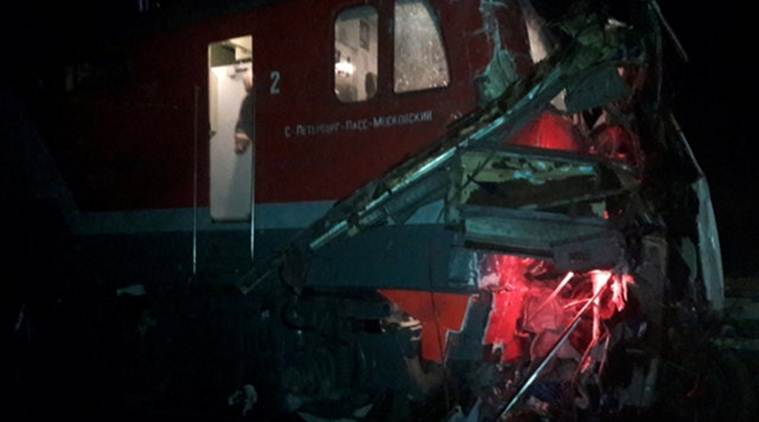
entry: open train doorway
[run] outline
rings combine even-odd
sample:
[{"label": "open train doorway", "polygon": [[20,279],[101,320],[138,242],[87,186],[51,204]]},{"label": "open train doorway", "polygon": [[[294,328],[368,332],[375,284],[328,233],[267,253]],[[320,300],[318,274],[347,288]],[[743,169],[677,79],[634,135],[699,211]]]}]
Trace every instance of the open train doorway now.
[{"label": "open train doorway", "polygon": [[[241,36],[210,44],[208,49],[209,65],[209,74],[210,172],[210,216],[214,222],[237,222],[251,220],[251,233],[253,233],[254,171],[255,139],[255,115],[254,80],[252,68],[253,50],[252,36]],[[251,255],[254,250],[251,237]]]}]

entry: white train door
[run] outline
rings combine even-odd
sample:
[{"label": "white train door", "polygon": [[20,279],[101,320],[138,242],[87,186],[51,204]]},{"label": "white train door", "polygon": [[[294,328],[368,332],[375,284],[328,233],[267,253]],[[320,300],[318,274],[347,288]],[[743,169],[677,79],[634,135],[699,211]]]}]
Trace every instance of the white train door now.
[{"label": "white train door", "polygon": [[242,36],[215,43],[209,45],[209,80],[210,164],[210,217],[215,222],[237,222],[251,220],[251,256],[253,252],[254,153],[255,144],[244,139],[255,140],[253,81],[252,74],[252,36]]}]

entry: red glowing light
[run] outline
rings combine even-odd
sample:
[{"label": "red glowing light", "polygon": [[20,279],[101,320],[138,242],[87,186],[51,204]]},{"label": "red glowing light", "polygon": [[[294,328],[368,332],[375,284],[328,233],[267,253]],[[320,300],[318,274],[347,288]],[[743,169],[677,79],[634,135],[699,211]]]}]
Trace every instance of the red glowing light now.
[{"label": "red glowing light", "polygon": [[511,144],[516,145],[545,149],[577,152],[581,151],[581,146],[580,137],[573,125],[573,123],[560,115],[550,112],[546,112],[537,119],[528,125],[516,135]]},{"label": "red glowing light", "polygon": [[625,308],[627,300],[627,286],[634,281],[629,275],[618,275],[608,270],[595,270],[582,273],[569,272],[562,277],[555,277],[553,281],[529,275],[529,268],[534,268],[539,260],[509,256],[497,256],[498,283],[490,283],[487,287],[494,290],[491,312],[483,343],[503,348],[502,361],[513,362],[529,353],[531,360],[541,356],[553,345],[549,340],[558,338],[560,332],[565,329],[579,309],[595,297],[587,324],[582,324],[573,338],[572,346],[568,346],[559,354],[565,357],[580,356],[577,350],[588,350],[597,344],[606,333],[603,323]]},{"label": "red glowing light", "polygon": [[[590,350],[609,334],[605,322],[624,309],[627,303],[628,285],[634,282],[632,276],[616,274],[608,270],[596,270],[579,273],[553,274],[550,263],[536,259],[505,255],[493,255],[490,262],[492,271],[480,280],[480,289],[490,291],[492,295],[491,308],[482,343],[502,350],[501,358],[502,362],[512,362],[525,357],[535,360],[545,355],[582,306],[593,300],[592,310],[567,343],[559,350],[558,357],[579,360],[581,369],[589,367]],[[383,295],[420,321],[424,327],[422,337],[422,358],[440,363],[444,358],[448,332],[461,330],[472,296],[468,295],[392,290],[381,290]]]}]

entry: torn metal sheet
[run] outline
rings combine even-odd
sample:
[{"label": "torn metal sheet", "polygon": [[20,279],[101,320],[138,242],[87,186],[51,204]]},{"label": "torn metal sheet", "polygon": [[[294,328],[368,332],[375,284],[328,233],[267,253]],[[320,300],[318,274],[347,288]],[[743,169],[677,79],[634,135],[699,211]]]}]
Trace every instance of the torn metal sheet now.
[{"label": "torn metal sheet", "polygon": [[496,16],[498,8],[507,7],[504,3],[490,0],[482,0],[480,8],[483,18],[483,27],[482,31],[486,34],[492,45],[491,60],[483,72],[478,78],[479,82],[480,98],[484,104],[500,97],[519,77],[513,57],[503,46],[501,31],[505,30],[500,26]]},{"label": "torn metal sheet", "polygon": [[[604,217],[605,201],[611,197],[635,193],[638,184],[623,171],[592,160],[579,160],[575,157],[570,157],[545,154],[541,155],[531,151],[503,149],[495,151],[471,150],[461,155],[458,171],[453,173],[455,178],[448,195],[449,207],[454,208],[465,205],[496,206],[504,208],[540,210],[552,210],[564,207],[573,207],[573,217]],[[449,210],[449,215],[456,215],[456,210]]]},{"label": "torn metal sheet", "polygon": [[481,97],[485,102],[490,101],[499,97],[505,92],[508,87],[518,80],[515,64],[507,51],[500,49],[493,54],[494,58],[480,77]]},{"label": "torn metal sheet", "polygon": [[565,99],[566,111],[570,113],[576,113],[605,105],[612,102],[625,98],[631,94],[631,89],[620,76],[617,67],[610,65],[606,69],[591,76],[576,86],[568,90]]},{"label": "torn metal sheet", "polygon": [[584,238],[606,238],[611,229],[605,220],[594,218],[571,218],[564,215],[544,212],[501,209],[493,207],[470,206],[462,209],[463,225],[466,241],[489,246],[496,249],[502,248],[545,256],[553,255],[554,245],[564,244]]},{"label": "torn metal sheet", "polygon": [[701,178],[693,187],[698,199],[699,208],[697,221],[698,233],[698,245],[700,268],[700,273],[704,283],[706,299],[715,311],[721,312],[724,307],[724,277],[716,219],[711,201],[708,185],[705,178]]}]

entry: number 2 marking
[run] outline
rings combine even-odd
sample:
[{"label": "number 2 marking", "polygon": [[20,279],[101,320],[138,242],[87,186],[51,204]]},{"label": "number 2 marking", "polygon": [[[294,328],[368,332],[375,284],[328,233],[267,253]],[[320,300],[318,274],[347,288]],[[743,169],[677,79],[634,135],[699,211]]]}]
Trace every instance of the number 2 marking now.
[{"label": "number 2 marking", "polygon": [[273,95],[277,95],[280,93],[279,86],[280,76],[280,72],[275,70],[276,71],[271,71],[270,76],[272,81],[270,89],[270,94]]}]

